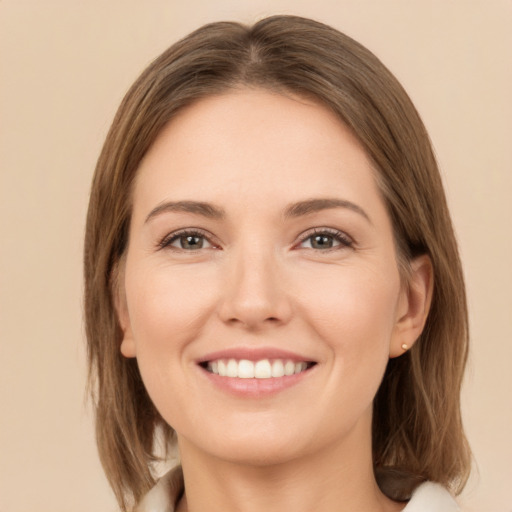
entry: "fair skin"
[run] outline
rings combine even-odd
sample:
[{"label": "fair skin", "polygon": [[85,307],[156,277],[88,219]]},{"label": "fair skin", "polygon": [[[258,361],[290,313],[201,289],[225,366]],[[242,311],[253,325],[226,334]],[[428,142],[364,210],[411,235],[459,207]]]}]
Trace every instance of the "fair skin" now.
[{"label": "fair skin", "polygon": [[413,261],[410,281],[404,284],[399,275],[391,223],[368,160],[356,139],[331,112],[311,100],[252,89],[242,89],[203,99],[184,110],[163,130],[140,165],[133,193],[133,212],[117,307],[124,336],[121,347],[124,357],[136,357],[147,390],[163,418],[176,430],[186,486],[178,511],[294,511],[298,512],[397,511],[404,507],[382,495],[373,477],[371,446],[372,403],[389,358],[403,355],[403,343],[411,347],[423,328],[431,296],[431,268],[426,256]]}]

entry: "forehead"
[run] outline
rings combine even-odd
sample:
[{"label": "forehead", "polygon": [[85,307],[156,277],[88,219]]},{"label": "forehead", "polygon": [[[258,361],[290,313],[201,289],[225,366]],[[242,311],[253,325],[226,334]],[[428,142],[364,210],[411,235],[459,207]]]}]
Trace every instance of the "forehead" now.
[{"label": "forehead", "polygon": [[278,199],[283,201],[301,199],[305,196],[327,196],[340,195],[351,201],[363,190],[379,196],[371,164],[359,142],[335,114],[318,102],[298,96],[287,96],[259,89],[241,89],[202,99],[184,109],[163,129],[141,163],[137,176],[135,190],[135,204],[140,196],[155,202],[170,196],[194,195],[197,200],[220,200],[243,198],[247,200],[264,199],[266,204]]}]

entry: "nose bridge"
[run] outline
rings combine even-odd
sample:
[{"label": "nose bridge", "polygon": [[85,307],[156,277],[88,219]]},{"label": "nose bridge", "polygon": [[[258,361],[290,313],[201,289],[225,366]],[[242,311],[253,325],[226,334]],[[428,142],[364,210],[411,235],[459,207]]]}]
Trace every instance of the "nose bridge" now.
[{"label": "nose bridge", "polygon": [[228,259],[229,263],[225,275],[225,286],[221,308],[221,316],[224,321],[241,324],[248,328],[254,329],[269,323],[285,323],[289,320],[291,308],[282,277],[282,270],[278,256],[274,248],[268,243],[257,243],[253,240],[234,249]]}]

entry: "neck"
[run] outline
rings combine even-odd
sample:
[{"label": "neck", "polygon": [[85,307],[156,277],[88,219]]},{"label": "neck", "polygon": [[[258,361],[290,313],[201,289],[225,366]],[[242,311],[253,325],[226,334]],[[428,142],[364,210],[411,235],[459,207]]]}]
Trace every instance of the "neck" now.
[{"label": "neck", "polygon": [[[342,512],[346,511],[391,512],[401,511],[404,506],[390,500],[382,494],[376,483],[372,465],[371,442],[361,446],[361,439],[351,437],[342,443],[308,455],[304,457],[267,465],[253,465],[223,460],[204,453],[183,439],[179,440],[185,483],[185,493],[177,512],[236,512],[282,512],[287,509],[296,512]],[[358,432],[354,432],[354,436],[359,436]]]}]

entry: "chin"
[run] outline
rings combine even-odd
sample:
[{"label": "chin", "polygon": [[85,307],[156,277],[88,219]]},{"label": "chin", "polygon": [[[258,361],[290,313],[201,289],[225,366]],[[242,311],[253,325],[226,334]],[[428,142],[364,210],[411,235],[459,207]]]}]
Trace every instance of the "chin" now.
[{"label": "chin", "polygon": [[248,442],[232,442],[222,447],[217,447],[215,451],[218,458],[221,458],[232,463],[246,466],[261,467],[275,466],[289,462],[305,455],[303,450],[297,445],[291,447],[288,440],[280,442],[276,440],[269,442],[255,439]]},{"label": "chin", "polygon": [[[231,463],[249,466],[268,466],[282,464],[306,455],[306,451],[314,449],[310,439],[299,432],[275,424],[272,428],[267,425],[263,428],[256,426],[252,428],[228,428],[224,425],[219,428],[212,428],[208,433],[204,431],[198,432],[195,438],[188,436],[185,442],[179,442],[182,456],[192,443],[194,449]],[[182,436],[178,432],[178,440]]]}]

